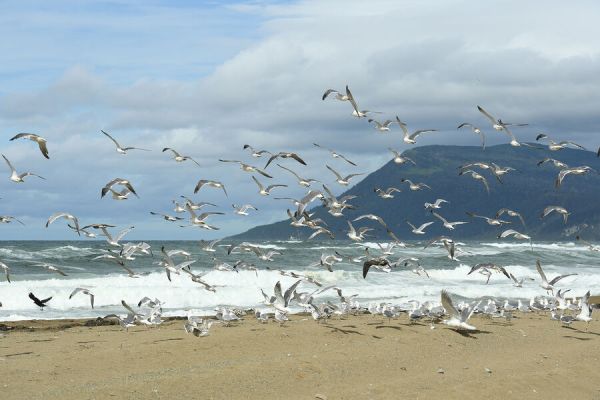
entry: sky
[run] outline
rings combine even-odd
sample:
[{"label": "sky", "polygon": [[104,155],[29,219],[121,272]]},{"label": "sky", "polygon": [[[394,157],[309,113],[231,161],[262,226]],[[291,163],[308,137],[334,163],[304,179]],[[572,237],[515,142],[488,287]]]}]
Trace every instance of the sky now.
[{"label": "sky", "polygon": [[[594,150],[600,145],[600,26],[594,21],[600,10],[598,2],[522,1],[280,1],[221,2],[213,1],[56,1],[3,2],[0,17],[0,127],[0,151],[21,171],[37,172],[47,180],[31,177],[24,183],[9,182],[10,170],[2,163],[0,170],[0,214],[18,217],[25,225],[14,223],[0,226],[0,239],[78,239],[61,220],[45,228],[47,217],[58,211],[71,212],[84,224],[101,223],[136,227],[127,239],[204,239],[240,233],[251,227],[284,219],[291,204],[273,196],[300,198],[305,193],[288,173],[271,164],[267,170],[275,179],[257,177],[262,183],[283,183],[290,187],[275,189],[270,197],[258,196],[256,183],[236,165],[218,162],[219,158],[239,160],[264,168],[265,158],[254,159],[241,147],[245,144],[274,152],[295,151],[306,161],[307,167],[288,159],[280,162],[304,176],[320,179],[339,193],[344,190],[325,167],[326,163],[344,174],[373,172],[392,158],[387,148],[406,149],[397,125],[387,134],[380,134],[365,120],[352,117],[349,103],[320,98],[327,88],[342,90],[349,85],[361,108],[377,111],[376,119],[401,118],[412,129],[438,129],[418,138],[418,144],[479,144],[479,138],[468,131],[456,131],[457,124],[468,121],[483,127],[489,144],[508,142],[506,136],[492,131],[475,106],[479,105],[506,121],[530,123],[528,127],[513,130],[520,141],[532,141],[541,131],[558,140],[570,139]],[[221,230],[211,232],[194,228],[183,228],[149,214],[150,210],[174,215],[172,200],[182,195],[219,205],[213,210],[226,213],[208,219]],[[129,178],[140,197],[121,201],[100,197],[100,188],[114,177]],[[48,140],[50,160],[43,159],[34,142],[8,139],[20,132],[35,132]],[[100,130],[106,130],[124,145],[152,149],[120,155]],[[195,196],[192,191],[199,179],[221,180],[230,195],[205,187]],[[314,142],[342,153],[358,164],[358,168],[330,158],[327,152],[313,147]],[[160,150],[168,146],[194,158],[201,166],[188,162],[178,163]],[[232,213],[232,204],[252,204],[259,209],[246,218]]]}]

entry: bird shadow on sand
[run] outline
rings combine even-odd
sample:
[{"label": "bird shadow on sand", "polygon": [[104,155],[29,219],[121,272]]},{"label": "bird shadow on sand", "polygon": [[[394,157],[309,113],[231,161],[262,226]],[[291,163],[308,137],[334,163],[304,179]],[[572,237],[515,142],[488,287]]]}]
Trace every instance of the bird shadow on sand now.
[{"label": "bird shadow on sand", "polygon": [[384,329],[382,328],[390,329],[401,330],[403,329],[399,326],[387,325],[379,325],[381,326],[376,326],[375,329]]},{"label": "bird shadow on sand", "polygon": [[563,335],[563,338],[567,338],[574,339],[582,341],[588,341],[593,339],[591,338],[585,338],[574,336],[567,335]]},{"label": "bird shadow on sand", "polygon": [[449,330],[458,334],[464,337],[472,339],[478,339],[477,336],[481,334],[489,334],[492,332],[480,330],[472,331],[457,330],[453,329],[449,329]]},{"label": "bird shadow on sand", "polygon": [[364,334],[355,330],[345,329],[338,328],[330,325],[328,325],[322,324],[323,327],[331,329],[332,332],[336,332],[346,334],[355,334],[359,335],[364,336]]},{"label": "bird shadow on sand", "polygon": [[165,338],[167,339],[162,339],[156,340],[152,342],[153,344],[161,342],[174,341],[179,341],[184,339],[182,338]]}]

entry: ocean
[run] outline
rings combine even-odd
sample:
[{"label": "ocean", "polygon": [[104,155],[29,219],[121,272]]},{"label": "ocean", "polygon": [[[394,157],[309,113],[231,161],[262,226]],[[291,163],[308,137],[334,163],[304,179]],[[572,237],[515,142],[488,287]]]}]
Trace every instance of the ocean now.
[{"label": "ocean", "polygon": [[[11,268],[11,283],[7,282],[0,269],[0,320],[55,319],[100,317],[111,313],[124,314],[122,299],[133,306],[144,296],[161,299],[165,316],[185,315],[189,309],[196,314],[212,314],[216,306],[233,306],[241,308],[263,307],[260,289],[272,295],[274,284],[280,280],[284,289],[297,280],[281,275],[277,270],[292,271],[312,277],[325,285],[336,285],[347,295],[358,294],[357,300],[365,307],[371,302],[388,302],[399,304],[412,300],[424,301],[431,300],[438,301],[441,289],[447,289],[459,298],[470,299],[493,297],[500,299],[526,299],[546,293],[539,287],[540,279],[535,266],[539,258],[549,279],[558,274],[575,273],[579,275],[562,279],[556,287],[571,289],[570,295],[579,296],[600,286],[599,253],[591,251],[587,246],[572,242],[534,243],[533,251],[528,243],[506,242],[466,242],[460,246],[465,252],[456,256],[460,261],[451,261],[442,247],[422,248],[426,242],[407,242],[406,248],[395,248],[390,260],[417,256],[431,278],[416,275],[410,267],[399,267],[389,274],[372,269],[365,280],[362,276],[362,264],[347,261],[336,263],[331,273],[321,266],[308,266],[319,261],[322,253],[333,254],[335,250],[344,255],[354,256],[362,255],[367,246],[373,256],[381,254],[376,243],[276,241],[253,243],[263,248],[282,252],[271,262],[260,261],[253,253],[227,254],[226,249],[218,246],[230,244],[225,241],[217,244],[215,254],[202,251],[197,241],[149,241],[154,255],[139,255],[126,265],[141,276],[131,279],[121,267],[110,261],[92,259],[103,254],[108,247],[104,240],[84,241],[5,241],[0,244],[0,260]],[[203,280],[218,287],[214,293],[202,289],[200,285],[191,281],[187,274],[171,275],[172,281],[168,280],[163,268],[153,263],[161,259],[160,247],[164,245],[167,250],[182,249],[192,254],[191,259],[197,260],[191,267],[195,274],[203,274]],[[485,261],[503,266],[519,279],[525,278],[522,288],[515,287],[511,280],[500,274],[493,274],[487,285],[485,276],[478,273],[467,275],[471,266]],[[232,265],[239,259],[254,263],[259,271],[228,272],[213,270],[213,256]],[[78,294],[69,300],[69,294],[77,287],[87,287],[95,296],[95,308],[91,309],[88,296]],[[39,298],[53,297],[43,312],[27,297],[31,291]],[[34,265],[40,261],[58,266],[69,275],[64,277]],[[317,297],[317,302],[336,299],[335,291],[329,291]],[[315,285],[303,281],[298,291],[310,291],[316,289]]]}]

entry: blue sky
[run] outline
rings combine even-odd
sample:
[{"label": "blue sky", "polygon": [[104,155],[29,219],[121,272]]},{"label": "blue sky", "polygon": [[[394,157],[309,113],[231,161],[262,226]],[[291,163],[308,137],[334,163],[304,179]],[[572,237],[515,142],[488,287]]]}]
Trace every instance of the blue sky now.
[{"label": "blue sky", "polygon": [[[297,151],[309,162],[307,167],[284,162],[306,176],[321,176],[338,192],[343,191],[324,168],[324,154],[311,146],[315,140],[360,161],[357,171],[336,163],[341,172],[371,172],[391,158],[386,147],[404,148],[397,129],[388,135],[378,135],[367,122],[351,118],[347,104],[319,99],[325,89],[350,85],[362,106],[384,112],[382,118],[398,116],[414,128],[438,128],[441,134],[424,138],[419,144],[444,143],[478,144],[476,136],[456,132],[455,125],[466,120],[485,125],[475,108],[478,103],[506,119],[529,122],[532,126],[517,132],[521,140],[532,140],[541,130],[558,139],[568,138],[597,149],[600,101],[600,29],[594,19],[600,8],[596,2],[491,1],[372,1],[284,2],[35,1],[3,2],[0,17],[0,122],[4,140],[0,149],[20,170],[30,170],[46,177],[47,181],[31,179],[22,185],[8,181],[9,170],[0,165],[1,213],[21,218],[27,225],[1,225],[0,239],[69,239],[74,237],[61,223],[43,229],[46,218],[56,211],[71,211],[85,223],[102,222],[136,227],[130,238],[199,239],[236,233],[254,225],[284,219],[287,205],[258,195],[250,176],[233,166],[217,162],[219,158],[241,159],[263,166],[265,160],[254,160],[240,148],[246,143],[274,151]],[[216,202],[227,215],[212,220],[221,230],[215,233],[182,228],[150,216],[149,210],[173,214],[171,201],[182,195],[190,196],[198,178],[223,180],[231,194],[229,200],[216,191],[202,192],[193,199]],[[100,187],[116,176],[130,178],[141,197],[120,202],[99,198]],[[44,160],[31,142],[7,140],[19,131],[36,132],[48,139],[51,160]],[[125,144],[151,148],[153,152],[119,155],[100,130],[104,128]],[[176,163],[160,150],[169,145],[199,160],[200,168],[190,163]],[[281,194],[300,198],[303,192],[286,173],[274,169],[275,181],[290,185]],[[260,211],[246,218],[231,214],[231,203],[253,203]],[[507,138],[490,132],[489,143],[504,143]]]}]

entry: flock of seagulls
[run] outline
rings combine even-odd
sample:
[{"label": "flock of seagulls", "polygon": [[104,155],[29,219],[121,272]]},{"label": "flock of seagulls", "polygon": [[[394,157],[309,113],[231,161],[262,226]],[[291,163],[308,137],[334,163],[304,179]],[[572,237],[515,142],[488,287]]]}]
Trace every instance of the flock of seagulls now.
[{"label": "flock of seagulls", "polygon": [[[538,259],[536,266],[546,296],[535,296],[527,306],[521,302],[514,306],[507,299],[503,304],[491,299],[457,303],[446,290],[441,290],[439,302],[410,302],[398,305],[385,303],[362,306],[358,301],[358,294],[346,295],[341,287],[323,285],[312,277],[290,271],[268,268],[297,280],[285,290],[278,280],[271,295],[260,289],[265,309],[254,309],[254,316],[262,323],[272,319],[284,325],[293,305],[302,308],[318,321],[351,313],[367,312],[391,319],[405,312],[411,321],[422,319],[443,323],[453,329],[470,331],[478,329],[468,322],[473,314],[507,318],[515,311],[550,310],[552,317],[567,325],[575,321],[590,322],[592,310],[588,292],[577,300],[563,297],[568,290],[560,289],[555,293],[556,285],[565,278],[576,274],[559,275],[548,281]],[[351,202],[356,196],[348,195],[338,198],[332,189],[317,179],[305,177],[295,171],[289,164],[301,167],[308,165],[300,154],[289,151],[272,152],[246,144],[242,148],[255,160],[252,164],[233,159],[218,159],[222,163],[237,164],[241,170],[250,174],[260,196],[271,196],[273,191],[282,192],[288,185],[279,183],[271,184],[276,167],[294,176],[298,185],[308,192],[301,198],[277,197],[272,199],[289,201],[294,206],[287,209],[290,225],[307,230],[308,241],[318,236],[334,238],[335,234],[322,219],[316,218],[310,209],[314,203],[321,204],[335,217],[344,218],[344,210],[355,209]],[[389,273],[398,268],[409,268],[416,274],[428,280],[429,275],[418,258],[402,258],[392,261],[396,248],[406,247],[382,218],[374,214],[365,214],[347,221],[346,238],[360,244],[377,228],[358,225],[371,220],[391,238],[390,244],[379,244],[380,254],[374,256],[367,247],[364,255],[356,257],[325,253],[310,266],[333,272],[337,262],[361,264],[363,278],[368,280],[369,272]],[[140,277],[128,264],[137,257],[154,254],[148,243],[124,243],[123,239],[134,227],[129,227],[116,233],[112,230],[115,226],[102,223],[82,224],[77,217],[67,212],[57,212],[49,217],[46,226],[65,219],[67,228],[88,238],[104,237],[109,248],[97,259],[109,260],[120,266],[130,278]],[[411,132],[398,115],[380,122],[375,117],[383,112],[361,109],[347,85],[344,91],[327,89],[321,98],[350,103],[353,117],[367,120],[380,133],[389,134],[397,123],[405,144],[414,145],[422,134],[435,133],[437,129],[418,129]],[[205,280],[204,275],[193,271],[194,260],[189,252],[178,249],[168,249],[163,246],[160,250],[161,260],[154,263],[164,270],[168,281],[175,275],[186,276],[206,292],[218,292],[218,287]],[[137,325],[157,325],[161,323],[162,305],[158,299],[143,298],[136,309],[122,301],[126,316],[109,315],[104,318],[115,318],[124,329]],[[179,226],[215,230],[220,229],[211,219],[225,212],[203,210],[218,205],[206,202],[195,203],[182,195],[183,200],[172,200],[175,214],[188,214],[189,225]],[[414,236],[424,235],[427,228],[438,221],[450,232],[472,221],[450,221],[442,215],[444,208],[451,206],[447,200],[439,198],[423,205],[433,219],[417,225],[405,220]],[[478,180],[489,194],[489,183],[482,171],[488,171],[500,182],[516,169],[478,160],[459,167],[459,174]],[[108,195],[117,201],[129,200],[131,195],[139,197],[132,182],[124,178],[114,178],[100,189],[100,198]],[[227,254],[252,255],[258,260],[271,263],[282,253],[243,242],[226,247]],[[523,123],[508,123],[477,106],[493,130],[506,134],[512,146],[534,146],[517,140],[512,128],[528,125]],[[485,285],[494,273],[504,276],[516,287],[523,287],[525,278],[519,279],[504,267],[490,263],[481,263],[472,267],[467,274],[478,273],[486,278]],[[468,217],[485,221],[491,227],[502,227],[514,222],[500,217],[518,218],[525,229],[525,220],[519,212],[503,207],[493,217],[466,211]],[[545,158],[538,165],[550,163],[559,170],[554,186],[560,187],[566,177],[596,172],[589,166],[570,167],[560,160]],[[189,314],[184,329],[198,337],[207,336],[214,321]],[[452,262],[465,252],[455,240],[448,236],[441,236],[430,241],[425,247],[442,245]],[[214,258],[214,270],[230,272],[249,270],[258,274],[259,270],[252,261],[240,260],[232,265]],[[217,321],[227,326],[243,319],[246,311],[225,307],[215,309]],[[344,171],[325,164],[337,184],[343,187],[350,185],[352,179],[364,175],[364,172]],[[197,181],[194,195],[209,188],[220,190],[229,203],[229,195],[223,182],[204,178]],[[539,134],[535,141],[547,141],[550,151],[559,151],[567,147],[585,149],[572,141],[554,141],[545,134]],[[20,133],[9,140],[26,139],[35,142],[46,159],[50,159],[46,139],[31,133]],[[345,168],[358,168],[357,164],[339,152],[314,143],[314,147],[328,152],[333,159],[341,160]],[[10,180],[22,184],[28,176],[45,179],[32,172],[18,173],[7,157],[3,155],[11,173]],[[560,205],[550,205],[542,211],[541,218],[548,218],[553,214],[560,214],[566,224],[570,212]],[[124,155],[133,150],[148,152],[152,150],[133,146],[122,146],[113,136],[102,130],[103,134],[115,145],[117,153]],[[533,246],[531,237],[514,229],[505,229],[496,236],[528,241]],[[196,159],[165,146],[161,152],[169,152],[177,163],[190,161],[200,167]],[[397,185],[406,184],[409,191],[424,191],[432,189],[427,183],[402,179]],[[387,188],[374,187],[373,191],[383,200],[391,199],[401,188],[391,186]],[[245,216],[258,211],[254,205],[230,203],[235,214]],[[399,166],[417,163],[399,151],[389,148],[395,164]],[[481,138],[481,146],[485,149],[486,138],[483,130],[475,124],[463,121],[457,129],[469,128]],[[151,215],[159,217],[170,223],[182,223],[186,217],[150,210]],[[200,241],[200,249],[212,255],[220,251],[219,239],[211,242]],[[76,287],[68,297],[88,295],[93,309],[95,297],[90,288]],[[57,266],[39,262],[38,267],[63,276],[68,275]],[[30,292],[28,297],[43,310],[53,298],[41,299]],[[320,301],[319,296],[329,292],[336,292],[338,301]],[[1,261],[0,266],[10,284],[10,267]],[[11,216],[0,216],[1,223],[22,222]],[[254,165],[263,158],[267,159],[263,166]],[[314,286],[311,291],[306,289],[307,284]]]}]

